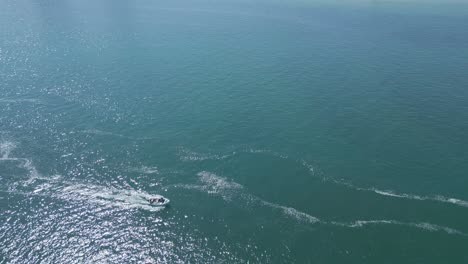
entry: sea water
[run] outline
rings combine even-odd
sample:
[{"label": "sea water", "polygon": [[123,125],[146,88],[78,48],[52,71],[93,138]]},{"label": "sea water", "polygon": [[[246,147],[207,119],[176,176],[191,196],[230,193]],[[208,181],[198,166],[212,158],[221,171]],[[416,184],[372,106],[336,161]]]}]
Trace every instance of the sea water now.
[{"label": "sea water", "polygon": [[[468,7],[461,1],[312,1],[181,0],[173,1],[79,0],[0,0],[0,263],[468,263],[468,136]],[[153,195],[162,195],[172,200],[169,207],[153,207],[145,200]]]}]

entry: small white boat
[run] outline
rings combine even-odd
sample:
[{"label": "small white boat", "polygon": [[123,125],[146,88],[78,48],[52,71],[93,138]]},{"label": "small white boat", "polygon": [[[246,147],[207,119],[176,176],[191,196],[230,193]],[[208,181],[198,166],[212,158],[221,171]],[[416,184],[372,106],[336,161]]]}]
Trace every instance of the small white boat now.
[{"label": "small white boat", "polygon": [[149,198],[148,197],[148,201],[151,205],[156,206],[164,206],[168,204],[169,204],[170,200],[169,199],[159,195],[155,196],[153,196]]}]

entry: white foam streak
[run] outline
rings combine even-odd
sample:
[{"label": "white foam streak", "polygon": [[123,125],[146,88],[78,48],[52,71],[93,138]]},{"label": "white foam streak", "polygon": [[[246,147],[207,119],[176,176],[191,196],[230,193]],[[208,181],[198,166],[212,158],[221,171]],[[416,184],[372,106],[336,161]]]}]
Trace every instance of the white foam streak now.
[{"label": "white foam streak", "polygon": [[87,130],[79,131],[79,132],[87,134],[95,135],[100,136],[105,136],[114,137],[123,138],[131,140],[150,140],[157,139],[154,137],[138,137],[126,136],[121,134],[115,133],[110,132],[97,129],[89,129]]},{"label": "white foam streak", "polygon": [[[157,197],[160,195],[152,195],[143,191],[129,190],[125,190],[114,188],[109,188],[101,186],[60,181],[55,181],[59,178],[56,177],[51,179],[40,178],[40,180],[47,182],[37,185],[32,192],[35,195],[44,195],[70,201],[77,201],[94,204],[111,208],[116,207],[124,209],[136,209],[134,208],[155,212],[164,209],[164,207],[151,206],[147,200],[152,197]],[[36,182],[37,178],[29,182],[30,185]]]},{"label": "white foam streak", "polygon": [[268,150],[260,149],[255,149],[251,148],[238,151],[234,151],[230,153],[220,155],[218,154],[200,153],[184,148],[180,148],[180,152],[179,156],[182,161],[194,161],[217,160],[221,160],[229,158],[241,153],[264,154],[271,155],[283,159],[288,159],[288,156],[283,154]]},{"label": "white foam streak", "polygon": [[423,196],[411,194],[401,193],[397,193],[390,190],[381,190],[374,188],[366,188],[354,187],[353,185],[347,184],[346,185],[357,190],[362,191],[369,191],[383,196],[387,196],[396,198],[412,200],[427,201],[432,201],[452,204],[455,205],[468,208],[468,201],[465,201],[460,199],[442,196],[441,195],[431,196]]},{"label": "white foam streak", "polygon": [[210,194],[215,194],[220,195],[223,199],[227,201],[231,201],[234,196],[236,196],[236,191],[237,191],[243,188],[243,186],[237,183],[228,180],[213,173],[203,171],[198,173],[199,179],[203,185],[190,185],[180,186],[189,189],[197,189],[195,190],[206,192]]},{"label": "white foam streak", "polygon": [[454,198],[449,198],[441,196],[437,196],[432,199],[441,202],[454,204],[459,206],[466,207],[468,208],[468,201],[466,201]]},{"label": "white foam streak", "polygon": [[[210,172],[202,171],[197,174],[202,185],[176,185],[181,188],[190,189],[217,195],[221,196],[228,202],[235,198],[237,200],[248,199],[248,201],[254,203],[243,203],[248,205],[255,204],[280,210],[285,216],[292,218],[298,221],[310,224],[318,224],[333,225],[351,228],[361,228],[368,225],[397,225],[411,227],[433,232],[443,232],[454,235],[468,236],[468,235],[458,230],[452,228],[424,222],[418,223],[405,222],[394,220],[358,220],[351,222],[347,222],[327,221],[298,210],[294,208],[285,206],[262,200],[262,199],[246,192],[246,190],[242,185]],[[395,194],[389,192],[388,195],[398,197],[403,195]]]},{"label": "white foam streak", "polygon": [[314,174],[315,171],[313,166],[306,162],[305,160],[301,160],[301,164],[308,169],[310,173]]},{"label": "white foam streak", "polygon": [[131,168],[130,171],[136,172],[144,174],[159,174],[159,172],[158,167],[154,166],[140,166],[142,167],[135,168]]},{"label": "white foam streak", "polygon": [[342,222],[330,222],[330,224],[346,227],[353,228],[361,228],[368,225],[397,225],[411,227],[421,229],[432,232],[445,232],[449,234],[459,235],[464,236],[468,236],[468,235],[458,230],[448,227],[438,225],[425,222],[419,223],[403,222],[395,220],[359,220],[352,222],[348,223]]},{"label": "white foam streak", "polygon": [[458,235],[467,236],[467,234],[455,229],[443,226],[436,225],[429,223],[411,223],[408,225],[412,226],[430,231],[443,231],[449,234],[454,234]]},{"label": "white foam streak", "polygon": [[39,103],[42,102],[38,99],[29,99],[25,98],[21,99],[14,99],[0,98],[0,103],[24,103],[22,102],[29,103]]},{"label": "white foam streak", "polygon": [[16,148],[16,145],[12,142],[7,141],[5,142],[0,143],[0,154],[1,156],[0,161],[18,161],[22,163],[18,166],[28,171],[29,173],[29,177],[31,178],[35,178],[40,177],[40,175],[30,159],[24,158],[20,158],[10,157],[11,152]]},{"label": "white foam streak", "polygon": [[[114,188],[107,188],[102,186],[86,185],[63,181],[59,175],[54,175],[50,177],[45,177],[40,174],[30,159],[10,157],[11,151],[15,148],[15,144],[8,142],[1,142],[0,149],[1,161],[13,161],[18,162],[18,167],[25,169],[28,173],[28,178],[20,183],[25,187],[29,187],[34,189],[26,195],[45,195],[66,200],[79,200],[85,202],[90,202],[110,207],[133,208],[137,208],[149,211],[158,211],[164,208],[162,207],[151,206],[148,202],[148,198],[153,197],[158,195],[152,195],[142,191],[128,190],[121,190]],[[157,169],[144,166],[145,172],[152,173],[156,173]]]},{"label": "white foam streak", "polygon": [[89,129],[87,130],[81,131],[82,133],[89,134],[104,136],[108,136],[121,137],[126,137],[124,136],[123,135],[110,132],[100,130],[96,129]]},{"label": "white foam streak", "polygon": [[148,203],[148,199],[159,195],[151,195],[143,191],[127,190],[121,190],[114,188],[107,188],[100,186],[98,186],[79,184],[70,185],[62,189],[60,197],[65,199],[69,199],[71,194],[74,198],[79,198],[102,205],[113,207],[118,207],[126,209],[137,208],[154,212],[162,210],[163,207],[152,206]]},{"label": "white foam streak", "polygon": [[278,209],[280,209],[284,214],[294,218],[300,221],[304,222],[313,223],[317,223],[322,221],[319,218],[315,217],[291,207],[288,207],[268,202],[264,201],[262,201],[263,204],[270,207]]},{"label": "white foam streak", "polygon": [[207,154],[201,154],[184,148],[180,148],[180,154],[179,156],[182,161],[195,161],[214,160],[220,160],[228,158],[237,153],[234,152],[230,154],[223,155]]},{"label": "white foam streak", "polygon": [[[441,195],[429,196],[424,196],[413,194],[399,193],[389,190],[382,190],[374,188],[366,188],[355,186],[353,184],[332,178],[321,177],[322,180],[345,186],[354,190],[372,192],[379,195],[403,199],[425,201],[431,201],[452,204],[454,205],[468,208],[468,201],[450,197],[446,197]],[[181,154],[180,158],[185,161],[219,160],[228,158],[239,153],[259,153],[264,154],[264,153],[284,159],[288,159],[289,157],[283,154],[268,150],[251,148],[245,150],[224,155],[208,154],[202,154],[185,149],[181,149]],[[308,169],[311,174],[315,176],[315,171],[313,166],[304,160],[297,160],[301,165]]]},{"label": "white foam streak", "polygon": [[216,174],[204,171],[202,171],[197,174],[200,178],[201,182],[202,182],[208,186],[209,186],[213,193],[219,193],[225,190],[230,190],[241,189],[244,187],[243,186],[239,184],[232,181],[229,181],[225,178],[216,175]]},{"label": "white foam streak", "polygon": [[[403,199],[425,201],[432,201],[446,203],[468,208],[468,201],[463,200],[455,198],[438,195],[434,196],[422,196],[413,194],[399,193],[389,190],[381,190],[374,188],[368,188],[358,187],[346,182],[332,178],[322,178],[322,180],[332,182],[336,184],[343,185],[355,190],[372,192],[379,195]],[[230,154],[223,155],[219,155],[209,154],[211,155],[197,153],[186,149],[180,149],[183,154],[180,158],[185,161],[219,160],[228,158],[242,152],[247,153],[266,153],[278,157],[285,159],[288,159],[288,156],[272,151],[260,149],[255,149],[251,148],[246,150],[238,152],[233,152]],[[311,174],[315,175],[315,171],[313,166],[304,160],[300,160],[299,163],[303,166],[308,169]]]},{"label": "white foam streak", "polygon": [[22,166],[24,168],[29,171],[29,175],[31,179],[38,178],[42,177],[41,176],[33,164],[31,160],[27,159],[23,159],[24,162]]},{"label": "white foam streak", "polygon": [[270,155],[281,158],[282,159],[286,159],[290,158],[286,155],[273,151],[262,149],[252,149],[252,148],[245,151],[243,152],[252,153],[268,154]]},{"label": "white foam streak", "polygon": [[13,142],[5,141],[7,142],[4,142],[0,143],[0,150],[1,160],[5,160],[8,159],[11,152],[16,146]]},{"label": "white foam streak", "polygon": [[242,185],[210,172],[202,171],[197,174],[202,185],[178,185],[178,187],[200,191],[221,196],[224,200],[229,201],[235,198],[239,200],[247,199],[249,203],[253,202],[259,205],[266,206],[271,208],[280,210],[285,216],[292,218],[298,221],[310,223],[316,223],[321,221],[319,219],[306,213],[300,211],[294,208],[281,205],[265,201],[253,195],[246,193],[245,189]]}]

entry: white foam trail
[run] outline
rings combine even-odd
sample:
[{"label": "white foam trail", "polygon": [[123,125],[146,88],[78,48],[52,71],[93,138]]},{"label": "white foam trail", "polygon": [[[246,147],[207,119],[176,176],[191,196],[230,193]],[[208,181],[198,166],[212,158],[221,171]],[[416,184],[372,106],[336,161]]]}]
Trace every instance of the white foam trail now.
[{"label": "white foam trail", "polygon": [[443,231],[449,234],[453,234],[465,236],[468,236],[468,235],[460,231],[449,227],[441,226],[429,223],[409,223],[408,225],[423,229],[430,231]]},{"label": "white foam trail", "polygon": [[82,133],[98,135],[103,136],[111,136],[125,138],[123,135],[110,132],[108,132],[96,129],[87,129],[89,130],[85,130],[81,131]]},{"label": "white foam trail", "polygon": [[[395,192],[391,190],[382,190],[375,188],[367,188],[359,187],[345,181],[332,178],[322,177],[321,179],[324,181],[331,182],[336,184],[345,186],[352,189],[359,191],[372,192],[379,195],[397,198],[402,199],[414,200],[425,201],[430,201],[446,203],[468,208],[468,201],[450,197],[446,197],[441,195],[429,196],[423,196],[414,194],[400,193]],[[314,168],[304,160],[300,163],[307,168],[308,168],[311,173],[314,173]]]},{"label": "white foam trail", "polygon": [[30,159],[24,158],[18,158],[10,157],[10,153],[16,146],[10,142],[4,142],[0,144],[0,160],[5,161],[14,161],[19,162],[18,167],[25,169],[28,173],[28,179],[20,182],[25,187],[31,187],[34,189],[29,193],[23,193],[26,195],[45,195],[66,200],[78,199],[87,202],[91,202],[110,207],[116,206],[123,208],[137,208],[149,211],[158,211],[164,208],[162,207],[151,206],[148,202],[148,198],[156,196],[142,191],[128,190],[121,190],[114,188],[109,188],[98,186],[79,184],[62,181],[60,175],[54,175],[50,177],[45,177],[40,174]]},{"label": "white foam trail", "polygon": [[205,184],[210,187],[211,193],[219,193],[225,190],[232,190],[241,189],[244,187],[243,186],[239,184],[232,181],[228,181],[227,179],[206,171],[202,171],[197,174],[200,178],[201,182]]},{"label": "white foam trail", "polygon": [[25,99],[27,98],[21,99],[14,99],[0,98],[0,103],[20,103],[24,102],[29,103],[39,103],[42,102],[38,99]]},{"label": "white foam trail", "polygon": [[237,183],[228,180],[213,173],[203,171],[198,173],[199,179],[203,185],[178,185],[181,187],[188,189],[192,189],[208,193],[209,194],[216,194],[220,196],[227,201],[231,201],[234,196],[236,196],[236,192],[244,187]]},{"label": "white foam trail", "polygon": [[1,160],[5,160],[9,159],[9,156],[12,150],[16,148],[16,145],[12,142],[7,141],[5,142],[1,142],[0,145],[0,150]]},{"label": "white foam trail", "polygon": [[448,227],[438,225],[425,222],[417,223],[407,222],[403,222],[395,220],[355,220],[357,221],[347,223],[345,222],[330,222],[330,224],[346,227],[353,228],[361,228],[368,225],[397,225],[411,227],[421,229],[432,232],[445,232],[449,234],[459,235],[464,236],[468,236],[468,235],[458,230]]},{"label": "white foam trail", "polygon": [[245,149],[238,151],[234,151],[230,153],[224,154],[216,154],[200,153],[184,148],[179,148],[179,156],[182,161],[194,161],[217,160],[221,160],[229,158],[241,153],[265,154],[271,155],[283,159],[288,159],[288,156],[280,153],[268,150],[262,149],[255,149],[251,148]]},{"label": "white foam trail", "polygon": [[228,158],[236,154],[235,152],[234,152],[230,154],[223,155],[209,154],[203,154],[199,153],[183,148],[179,148],[179,158],[183,161],[194,161],[215,160],[220,160]]},{"label": "white foam trail", "polygon": [[68,153],[60,156],[62,157],[60,158],[65,158],[73,155],[73,153]]},{"label": "white foam trail", "polygon": [[164,209],[164,207],[153,206],[149,204],[148,199],[160,195],[153,195],[143,191],[138,191],[131,189],[123,189],[111,188],[100,186],[62,181],[60,176],[57,175],[51,178],[37,177],[33,178],[28,181],[29,185],[35,184],[39,180],[44,183],[37,185],[33,191],[34,194],[41,195],[46,195],[69,201],[79,200],[88,203],[93,203],[108,207],[117,207],[125,209],[132,209],[136,208],[154,212]]},{"label": "white foam trail", "polygon": [[379,195],[397,198],[402,199],[414,200],[423,201],[432,201],[451,204],[459,206],[468,208],[468,201],[463,200],[455,198],[447,197],[439,195],[433,196],[422,196],[413,194],[401,193],[397,193],[391,190],[381,190],[374,188],[364,188],[355,186],[349,183],[344,182],[335,180],[331,180],[335,183],[346,186],[353,189],[360,191],[372,192]]},{"label": "white foam trail", "polygon": [[[354,190],[361,191],[372,192],[379,195],[397,198],[402,199],[414,200],[425,201],[432,201],[446,203],[468,208],[468,201],[450,197],[446,197],[441,195],[429,196],[423,196],[414,194],[400,193],[395,192],[391,190],[382,190],[375,188],[367,188],[359,187],[345,181],[327,177],[320,178],[324,181],[331,182],[340,185],[342,185]],[[311,173],[314,174],[314,167],[306,162],[307,161],[302,160],[301,163],[304,167],[308,168]]]},{"label": "white foam trail", "polygon": [[102,136],[107,136],[123,138],[133,140],[149,140],[158,139],[155,137],[138,137],[126,136],[121,134],[104,131],[97,129],[87,129],[89,130],[78,131],[82,133],[95,135]]},{"label": "white foam trail", "polygon": [[[430,196],[422,196],[413,194],[399,193],[389,190],[381,190],[374,188],[368,188],[358,187],[346,182],[332,178],[321,177],[322,180],[345,186],[355,190],[372,192],[379,195],[403,199],[426,201],[432,201],[446,203],[468,208],[468,201],[464,200],[440,195]],[[286,155],[272,151],[263,149],[254,149],[252,148],[237,152],[233,152],[230,154],[221,155],[211,154],[202,154],[181,148],[181,152],[184,154],[180,158],[185,161],[221,160],[228,158],[240,153],[256,153],[269,154],[284,159],[290,158]],[[311,174],[315,176],[315,168],[304,160],[297,160],[301,165],[308,169]]]},{"label": "white foam trail", "polygon": [[31,160],[24,158],[14,158],[7,157],[3,158],[0,158],[0,161],[13,161],[20,162],[20,165],[17,167],[22,168],[28,171],[28,180],[24,182],[27,184],[35,180],[36,179],[48,179],[42,177],[34,166]]},{"label": "white foam trail", "polygon": [[288,156],[274,151],[262,149],[253,149],[251,148],[242,152],[250,153],[254,153],[267,154],[277,157],[278,157],[282,159],[286,159],[290,158]]},{"label": "white foam trail", "polygon": [[31,160],[27,159],[22,159],[24,160],[23,167],[24,168],[29,171],[29,175],[31,179],[39,178],[43,178],[41,176],[33,164]]},{"label": "white foam trail", "polygon": [[143,191],[127,190],[121,190],[114,188],[109,188],[98,186],[79,184],[71,185],[64,187],[60,195],[63,199],[69,199],[70,195],[74,195],[74,198],[79,197],[82,199],[102,205],[113,207],[118,207],[128,209],[136,208],[154,212],[164,209],[164,207],[153,206],[148,203],[148,199],[158,195],[152,195]]},{"label": "white foam trail", "polygon": [[247,200],[248,204],[254,203],[262,206],[266,206],[274,209],[278,209],[286,216],[302,222],[313,223],[317,223],[321,221],[318,218],[291,207],[288,207],[265,201],[251,194],[246,193],[245,189],[242,185],[210,172],[202,171],[197,174],[202,185],[184,184],[186,185],[178,185],[174,186],[204,192],[221,196],[225,200],[229,202],[235,198],[241,200]]},{"label": "white foam trail", "polygon": [[468,201],[463,200],[455,198],[450,198],[441,196],[437,196],[433,198],[433,199],[437,201],[442,202],[454,204],[460,206],[467,207],[468,209]]},{"label": "white foam trail", "polygon": [[279,209],[285,214],[294,218],[300,221],[311,223],[318,223],[322,221],[319,218],[315,217],[291,207],[288,207],[268,202],[264,201],[262,201],[263,204],[270,207],[274,208]]},{"label": "white foam trail", "polygon": [[181,188],[189,190],[196,190],[202,192],[208,192],[208,188],[207,186],[192,184],[174,184],[176,185],[172,185],[169,187]]},{"label": "white foam trail", "polygon": [[302,161],[300,163],[309,170],[309,172],[313,174],[314,176],[315,172],[314,167],[308,163],[304,160],[300,160]]},{"label": "white foam trail", "polygon": [[[430,201],[446,203],[468,208],[468,201],[450,197],[446,197],[441,195],[429,196],[422,196],[413,194],[399,193],[389,190],[381,190],[374,188],[368,188],[358,187],[346,182],[332,178],[321,177],[323,181],[332,182],[336,184],[342,185],[355,190],[372,192],[379,195],[403,199],[425,201]],[[186,161],[220,160],[228,158],[240,153],[266,153],[284,159],[288,159],[289,157],[283,154],[268,150],[251,148],[229,154],[222,155],[210,154],[202,154],[182,148],[181,151],[182,155],[180,156],[181,160]],[[314,176],[316,176],[314,166],[308,163],[304,160],[298,160],[299,163],[306,168]]]},{"label": "white foam trail", "polygon": [[[355,186],[349,183],[332,178],[327,178],[323,177],[322,180],[332,182],[336,184],[343,185],[355,190],[362,191],[368,191],[380,195],[404,199],[426,201],[433,201],[451,204],[459,206],[468,208],[468,201],[460,199],[450,197],[446,197],[441,195],[429,196],[422,196],[413,194],[399,193],[389,190],[381,190],[374,188],[364,188]],[[260,149],[255,149],[251,148],[246,150],[238,152],[233,152],[229,154],[224,155],[202,154],[185,149],[183,148],[181,152],[186,155],[181,155],[181,159],[187,161],[219,160],[228,158],[235,155],[239,153],[265,153],[273,155],[284,159],[288,159],[289,157],[283,154],[268,150]],[[315,171],[314,166],[308,163],[304,160],[300,160],[299,163],[306,168],[307,168],[310,173],[315,176]]]},{"label": "white foam trail", "polygon": [[159,172],[158,167],[154,166],[142,166],[138,168],[133,168],[129,171],[132,171],[145,174],[159,174]]},{"label": "white foam trail", "polygon": [[7,141],[5,142],[0,143],[0,154],[1,156],[0,161],[18,161],[22,163],[18,166],[28,171],[29,175],[28,174],[29,178],[36,178],[40,177],[40,175],[30,159],[24,158],[20,158],[10,157],[11,151],[13,151],[16,147],[16,145],[12,142]]},{"label": "white foam trail", "polygon": [[164,209],[164,207],[151,206],[148,201],[149,198],[158,196],[160,195],[152,195],[143,191],[129,190],[125,190],[114,188],[109,188],[102,186],[67,182],[63,181],[59,181],[60,177],[52,177],[51,179],[41,178],[37,178],[30,182],[30,184],[37,183],[36,180],[41,180],[42,183],[37,185],[31,193],[35,195],[44,195],[70,201],[76,201],[78,200],[85,203],[92,203],[107,207],[118,207],[124,209],[139,209],[154,212]]},{"label": "white foam trail", "polygon": [[262,199],[251,194],[245,193],[245,189],[242,185],[210,172],[202,171],[197,174],[202,185],[176,185],[176,187],[180,187],[218,195],[229,201],[233,198],[240,199],[247,199],[255,204],[280,210],[285,216],[295,219],[297,221],[313,224],[319,224],[334,225],[351,228],[360,228],[369,225],[380,225],[384,224],[393,225],[398,225],[411,227],[433,232],[443,232],[455,235],[468,236],[468,235],[458,230],[452,228],[424,222],[419,223],[403,222],[395,220],[358,220],[351,222],[345,222],[327,221],[298,210],[294,208],[281,205],[262,200]]}]

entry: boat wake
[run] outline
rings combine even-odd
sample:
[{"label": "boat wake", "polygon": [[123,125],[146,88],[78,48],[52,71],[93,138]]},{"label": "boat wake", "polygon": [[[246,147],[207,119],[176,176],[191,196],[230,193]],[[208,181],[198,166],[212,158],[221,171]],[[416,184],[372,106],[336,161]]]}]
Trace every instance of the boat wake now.
[{"label": "boat wake", "polygon": [[[400,193],[390,190],[382,190],[375,188],[368,188],[360,187],[348,182],[329,177],[320,176],[316,171],[313,165],[304,160],[294,160],[299,164],[308,170],[313,177],[320,177],[321,180],[346,187],[358,191],[371,192],[378,195],[402,199],[437,202],[449,204],[458,206],[468,208],[468,201],[456,198],[439,195],[429,196],[423,196],[414,194]],[[273,151],[261,149],[247,148],[226,154],[205,154],[192,151],[181,147],[179,151],[179,156],[182,161],[193,161],[216,160],[221,160],[229,158],[241,153],[248,153],[270,155],[283,159],[289,159],[289,156]]]},{"label": "boat wake", "polygon": [[135,172],[143,174],[158,174],[160,173],[158,167],[154,166],[144,166],[144,165],[140,167],[134,167],[129,169],[129,171]]},{"label": "boat wake", "polygon": [[0,143],[0,156],[1,156],[0,160],[5,160],[9,159],[9,156],[11,152],[16,146],[13,142],[7,141]]},{"label": "boat wake", "polygon": [[13,103],[11,104],[18,103],[28,103],[39,104],[42,102],[38,99],[33,99],[35,98],[29,99],[25,98],[15,99],[4,98],[0,98],[0,103],[4,103],[8,104]]},{"label": "boat wake", "polygon": [[235,152],[231,152],[233,153],[223,155],[209,154],[203,154],[195,152],[185,148],[179,148],[179,156],[180,160],[185,161],[195,161],[216,160],[220,160],[225,159],[231,157],[237,153]]},{"label": "boat wake", "polygon": [[315,223],[320,221],[318,218],[297,210],[293,208],[280,205],[265,201],[258,197],[248,193],[242,185],[210,172],[202,171],[197,174],[200,184],[186,184],[174,185],[177,187],[194,190],[207,193],[207,194],[219,196],[228,202],[243,200],[244,204],[268,207],[273,209],[278,210],[288,217],[299,221],[303,221],[311,223]]},{"label": "boat wake", "polygon": [[104,206],[117,207],[124,209],[132,209],[136,208],[154,212],[164,209],[164,207],[158,207],[150,205],[148,201],[151,197],[156,196],[142,191],[130,190],[123,190],[115,188],[109,188],[98,186],[79,184],[74,184],[62,188],[59,197],[66,199],[72,195],[73,199],[78,198]]},{"label": "boat wake", "polygon": [[246,148],[229,153],[223,154],[199,153],[183,147],[178,147],[178,153],[180,160],[185,161],[194,161],[217,160],[221,160],[230,158],[236,155],[244,153],[260,154],[271,155],[283,159],[288,159],[288,156],[280,153],[263,149]]},{"label": "boat wake", "polygon": [[210,172],[204,171],[197,173],[199,184],[190,184],[174,185],[177,187],[194,190],[207,193],[207,194],[219,196],[227,202],[232,202],[246,206],[262,206],[277,210],[282,213],[285,217],[290,218],[302,223],[315,224],[331,225],[349,228],[363,228],[370,225],[393,225],[409,227],[431,232],[443,232],[452,235],[468,236],[468,234],[452,228],[425,222],[414,223],[412,222],[404,222],[392,219],[388,220],[384,219],[380,220],[356,220],[351,222],[329,221],[308,214],[297,209],[263,200],[260,198],[247,192],[246,188],[240,184]]},{"label": "boat wake", "polygon": [[126,139],[140,141],[149,140],[153,140],[158,138],[152,137],[138,137],[128,136],[116,133],[105,131],[97,129],[86,129],[88,130],[77,131],[80,133],[98,136],[103,136]]},{"label": "boat wake", "polygon": [[[3,191],[29,196],[46,196],[69,201],[78,201],[84,203],[90,203],[108,208],[138,209],[155,212],[165,208],[151,206],[147,200],[154,195],[143,191],[130,188],[121,189],[121,188],[88,184],[66,181],[60,175],[56,175],[47,177],[40,174],[30,159],[11,156],[17,144],[10,141],[0,142],[0,161],[13,161],[17,167],[24,169],[28,173],[23,177],[5,185],[8,189]],[[246,188],[240,184],[226,178],[207,171],[202,171],[197,174],[197,183],[174,185],[181,188],[194,190],[220,197],[227,202],[234,202],[243,206],[256,207],[266,207],[281,213],[285,217],[302,223],[315,224],[334,225],[349,228],[362,228],[372,225],[396,225],[410,227],[432,232],[444,232],[449,234],[467,236],[464,232],[452,228],[425,222],[416,223],[382,219],[378,220],[357,220],[349,222],[333,221],[328,221],[301,211],[295,208],[266,201],[248,192]],[[403,194],[371,188],[361,188],[348,183],[331,179],[323,179],[360,191],[366,191],[381,195],[400,199],[425,200],[454,204],[459,206],[468,207],[468,202],[462,200],[440,196],[431,197],[407,194]],[[157,173],[157,168],[142,167],[137,169],[150,174]],[[313,172],[313,167],[301,160],[301,164]]]},{"label": "boat wake", "polygon": [[443,232],[454,235],[458,235],[468,237],[468,234],[462,232],[458,230],[448,227],[438,225],[425,222],[417,223],[407,222],[403,222],[395,220],[356,220],[356,221],[345,223],[347,222],[329,222],[332,224],[339,226],[347,227],[352,228],[362,228],[369,225],[396,225],[416,228],[432,232]]},{"label": "boat wake", "polygon": [[455,198],[447,197],[441,195],[429,196],[423,196],[414,194],[400,193],[395,192],[391,190],[382,190],[375,188],[365,188],[356,186],[350,183],[338,180],[332,179],[325,179],[326,181],[330,181],[336,184],[342,185],[355,190],[359,191],[370,192],[374,193],[378,195],[391,197],[401,199],[415,200],[422,201],[430,201],[437,202],[446,203],[462,207],[468,208],[468,201],[463,200]]},{"label": "boat wake", "polygon": [[47,177],[40,174],[30,159],[24,158],[11,157],[11,153],[17,145],[11,142],[2,142],[0,145],[0,161],[12,161],[16,163],[16,167],[23,169],[28,173],[25,176],[11,183],[7,184],[7,192],[29,196],[46,196],[69,201],[78,201],[86,203],[91,203],[108,207],[116,207],[124,209],[131,209],[136,208],[152,212],[161,210],[165,207],[156,207],[149,204],[148,199],[155,195],[140,190],[124,189],[66,181],[59,175],[55,175]]}]

